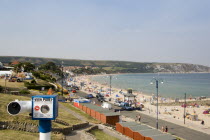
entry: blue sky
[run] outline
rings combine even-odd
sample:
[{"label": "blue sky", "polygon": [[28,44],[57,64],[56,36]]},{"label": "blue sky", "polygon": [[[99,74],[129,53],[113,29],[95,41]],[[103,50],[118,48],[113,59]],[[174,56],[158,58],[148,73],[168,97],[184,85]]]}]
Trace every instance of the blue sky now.
[{"label": "blue sky", "polygon": [[25,56],[46,57],[72,59],[99,60],[120,60],[142,62],[174,62],[200,64],[210,66],[210,38],[210,0],[59,0],[55,1],[51,0],[0,0],[0,56]]}]

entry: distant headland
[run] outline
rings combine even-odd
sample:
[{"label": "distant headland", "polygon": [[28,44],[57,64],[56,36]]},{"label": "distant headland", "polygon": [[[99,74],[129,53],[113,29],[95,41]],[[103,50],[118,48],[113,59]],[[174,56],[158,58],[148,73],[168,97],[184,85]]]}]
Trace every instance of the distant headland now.
[{"label": "distant headland", "polygon": [[0,56],[0,62],[6,64],[10,64],[14,62],[28,62],[32,63],[36,65],[44,64],[48,62],[53,62],[57,65],[62,65],[62,61],[64,67],[73,67],[91,69],[96,71],[99,70],[102,72],[107,73],[159,73],[157,72],[166,73],[205,73],[210,72],[210,67],[195,64],[179,63],[159,63],[137,62],[121,61],[117,61],[97,60],[87,60],[69,59],[49,58],[37,57],[17,56]]}]

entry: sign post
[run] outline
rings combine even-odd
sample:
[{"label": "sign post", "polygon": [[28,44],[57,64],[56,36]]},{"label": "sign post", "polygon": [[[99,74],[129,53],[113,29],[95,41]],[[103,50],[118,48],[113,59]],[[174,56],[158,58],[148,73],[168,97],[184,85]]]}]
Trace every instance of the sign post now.
[{"label": "sign post", "polygon": [[53,95],[40,95],[36,96],[32,96],[32,120],[39,120],[39,124],[40,140],[50,140],[51,136],[51,129],[52,127],[51,120],[55,120],[58,115],[58,100],[57,96]]}]

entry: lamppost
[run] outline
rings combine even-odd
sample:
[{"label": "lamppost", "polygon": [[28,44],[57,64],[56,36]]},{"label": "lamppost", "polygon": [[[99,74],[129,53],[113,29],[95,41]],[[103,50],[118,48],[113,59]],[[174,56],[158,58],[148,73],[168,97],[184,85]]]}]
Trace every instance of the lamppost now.
[{"label": "lamppost", "polygon": [[184,106],[184,124],[185,124],[186,112],[186,92],[185,94],[185,102],[183,108]]},{"label": "lamppost", "polygon": [[62,63],[61,67],[62,71],[62,97],[63,95],[63,82],[64,84],[63,80],[64,78],[63,71],[63,60]]},{"label": "lamppost", "polygon": [[157,112],[156,123],[156,129],[158,129],[158,113],[159,115],[158,106],[158,100],[159,94],[158,96],[158,91],[159,81],[162,85],[163,84],[163,80],[158,78],[153,77],[153,79],[150,84],[153,84],[153,81],[155,81],[156,85],[157,101],[157,105],[156,103],[157,108]]},{"label": "lamppost", "polygon": [[7,76],[5,72],[5,93],[7,93],[7,88],[6,84]]},{"label": "lamppost", "polygon": [[111,87],[112,89],[111,85],[112,75],[108,76],[110,77],[110,96],[111,94]]}]

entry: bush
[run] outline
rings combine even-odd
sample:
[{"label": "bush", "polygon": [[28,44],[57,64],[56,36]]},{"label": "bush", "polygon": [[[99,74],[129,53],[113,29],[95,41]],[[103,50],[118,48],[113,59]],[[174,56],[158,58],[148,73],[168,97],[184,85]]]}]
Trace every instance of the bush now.
[{"label": "bush", "polygon": [[20,92],[19,90],[20,94],[29,94],[31,93],[27,90],[20,90]]},{"label": "bush", "polygon": [[43,86],[44,88],[45,89],[49,89],[50,88],[54,89],[54,86],[50,85],[49,86],[43,85],[30,85],[26,86],[27,88],[28,89],[34,89],[41,90],[42,88]]},{"label": "bush", "polygon": [[36,81],[33,79],[31,82],[31,84],[36,84]]},{"label": "bush", "polygon": [[0,92],[2,92],[3,91],[3,87],[1,85],[0,87]]}]

